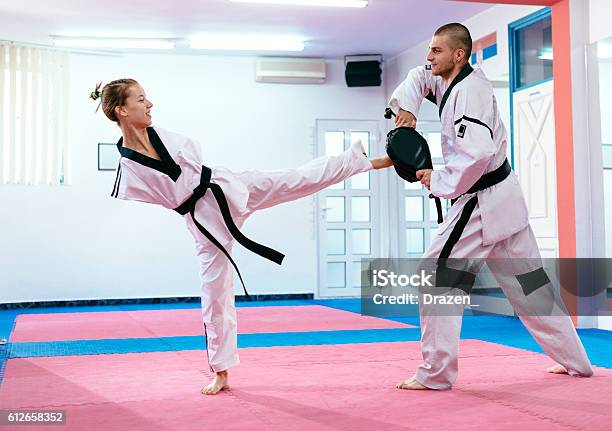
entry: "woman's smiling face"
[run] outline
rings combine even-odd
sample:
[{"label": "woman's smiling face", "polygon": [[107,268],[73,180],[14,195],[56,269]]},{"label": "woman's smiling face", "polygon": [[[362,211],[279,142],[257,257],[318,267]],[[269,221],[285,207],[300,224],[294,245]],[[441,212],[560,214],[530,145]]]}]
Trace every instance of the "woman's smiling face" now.
[{"label": "woman's smiling face", "polygon": [[139,84],[130,86],[129,91],[129,95],[126,99],[124,105],[116,108],[116,114],[121,123],[125,125],[130,125],[141,128],[145,128],[152,125],[151,109],[153,105],[147,98],[144,89]]}]

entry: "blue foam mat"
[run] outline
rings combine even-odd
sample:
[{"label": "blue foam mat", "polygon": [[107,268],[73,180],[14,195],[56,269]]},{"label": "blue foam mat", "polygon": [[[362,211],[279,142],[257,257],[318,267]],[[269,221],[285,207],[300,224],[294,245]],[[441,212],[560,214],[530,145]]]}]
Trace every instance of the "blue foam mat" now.
[{"label": "blue foam mat", "polygon": [[[177,337],[141,338],[88,340],[78,340],[43,342],[26,342],[10,343],[10,351],[9,358],[108,354],[115,354],[191,350],[203,350],[205,346],[204,336],[179,336]],[[365,343],[404,341],[417,341],[420,336],[419,328],[395,328],[391,329],[380,329],[275,333],[238,334],[238,346],[242,348],[316,345],[352,344]]]}]

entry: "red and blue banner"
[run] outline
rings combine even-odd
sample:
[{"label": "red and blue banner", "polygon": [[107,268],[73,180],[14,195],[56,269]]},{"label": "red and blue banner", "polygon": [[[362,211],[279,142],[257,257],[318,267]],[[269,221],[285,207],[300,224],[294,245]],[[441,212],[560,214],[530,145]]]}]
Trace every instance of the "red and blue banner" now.
[{"label": "red and blue banner", "polygon": [[472,65],[481,65],[483,61],[496,55],[497,55],[497,36],[496,32],[495,32],[476,40],[472,43],[472,52],[470,61]]}]

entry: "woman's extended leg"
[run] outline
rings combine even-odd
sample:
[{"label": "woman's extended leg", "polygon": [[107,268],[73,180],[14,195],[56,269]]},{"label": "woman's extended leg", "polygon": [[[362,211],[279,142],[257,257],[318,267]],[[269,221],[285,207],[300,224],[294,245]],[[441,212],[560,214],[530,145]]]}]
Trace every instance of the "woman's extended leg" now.
[{"label": "woman's extended leg", "polygon": [[359,173],[366,172],[374,168],[372,163],[365,154],[360,141],[356,141],[345,151],[337,156],[321,157],[313,160],[297,168],[275,171],[258,171],[254,170],[235,174],[246,185],[249,191],[249,199],[247,205],[248,213],[308,196]]},{"label": "woman's extended leg", "polygon": [[[216,375],[212,382],[202,389],[203,394],[215,394],[228,387],[227,370],[239,363],[237,344],[237,331],[236,312],[234,302],[233,269],[229,260],[220,250],[200,233],[192,221],[188,220],[188,227],[196,239],[198,255],[201,262],[202,298],[202,314],[207,343],[207,353],[210,366]],[[358,173],[389,166],[384,157],[369,160],[363,152],[363,148],[360,142],[356,142],[345,152],[337,156],[318,158],[296,169],[268,172],[251,171],[235,174],[237,178],[245,184],[249,192],[247,211],[233,219],[239,229],[247,217],[256,210],[297,199],[314,193]],[[206,197],[197,209],[196,213],[205,213],[206,226],[230,254],[233,240],[216,208],[216,202],[213,203],[214,211],[206,211]]]}]

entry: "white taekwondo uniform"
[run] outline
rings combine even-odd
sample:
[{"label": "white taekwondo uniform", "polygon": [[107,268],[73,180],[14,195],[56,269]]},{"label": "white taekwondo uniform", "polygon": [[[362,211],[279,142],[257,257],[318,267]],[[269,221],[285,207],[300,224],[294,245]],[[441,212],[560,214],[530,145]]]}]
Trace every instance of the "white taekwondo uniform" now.
[{"label": "white taekwondo uniform", "polygon": [[315,159],[296,169],[263,172],[251,171],[235,173],[221,167],[211,169],[204,166],[199,144],[189,138],[151,126],[147,130],[150,141],[162,160],[157,160],[124,147],[122,137],[117,144],[121,157],[112,196],[116,198],[145,202],[173,209],[183,215],[196,243],[196,250],[201,262],[200,270],[202,314],[206,338],[209,364],[213,371],[222,371],[238,364],[236,312],[235,308],[232,265],[238,270],[230,255],[235,238],[249,249],[279,264],[285,256],[243,236],[238,230],[254,211],[297,199],[314,193],[356,174],[370,170],[372,166],[359,142],[354,143],[341,155]]},{"label": "white taekwondo uniform", "polygon": [[[396,115],[400,108],[417,116],[423,99],[427,99],[438,106],[441,123],[441,142],[444,166],[431,173],[430,190],[433,196],[455,200],[423,257],[436,259],[457,258],[474,258],[478,259],[468,271],[473,274],[479,271],[484,258],[518,259],[540,262],[540,255],[536,241],[529,224],[527,208],[517,177],[506,160],[507,148],[507,134],[499,114],[492,87],[482,70],[466,64],[449,86],[441,77],[432,75],[430,65],[413,68],[405,80],[393,92],[389,105]],[[587,356],[570,318],[562,313],[552,314],[534,312],[534,304],[550,304],[559,298],[550,299],[554,291],[546,274],[540,286],[527,286],[519,275],[504,275],[504,271],[497,271],[489,265],[500,286],[524,324],[548,355],[561,364],[573,375],[590,376],[592,372]],[[418,382],[432,389],[446,389],[451,387],[457,377],[459,340],[463,305],[423,305],[421,300],[420,308],[422,339],[423,364],[418,367],[415,377]],[[542,279],[543,269],[540,264],[523,275],[530,281]],[[489,173],[500,181],[493,181],[488,187],[476,182]],[[451,294],[463,294],[464,289],[450,289]]]}]

